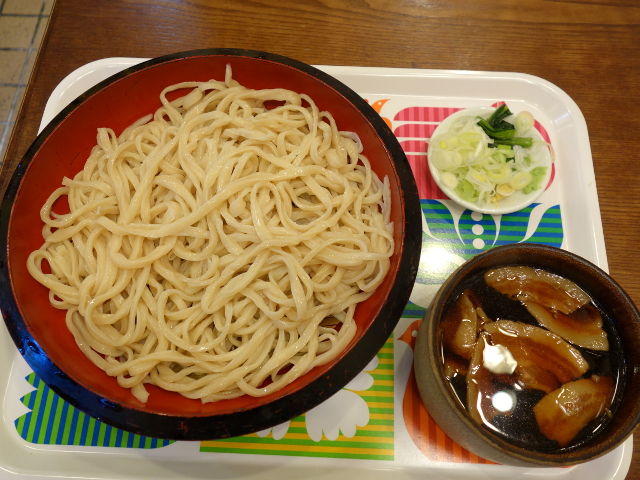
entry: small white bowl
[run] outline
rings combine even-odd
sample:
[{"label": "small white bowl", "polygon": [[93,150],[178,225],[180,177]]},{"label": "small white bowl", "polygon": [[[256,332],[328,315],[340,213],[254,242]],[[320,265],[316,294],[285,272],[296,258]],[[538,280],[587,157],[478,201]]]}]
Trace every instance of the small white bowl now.
[{"label": "small white bowl", "polygon": [[[427,152],[429,169],[434,180],[440,189],[452,200],[464,207],[473,211],[490,214],[504,214],[518,211],[526,207],[535,201],[544,191],[548,185],[551,177],[552,169],[552,159],[550,151],[547,149],[545,154],[541,160],[536,166],[547,167],[546,175],[541,183],[544,186],[527,194],[520,190],[515,192],[511,195],[502,199],[494,204],[486,205],[482,206],[476,203],[467,201],[463,199],[452,189],[446,186],[442,181],[440,175],[440,171],[435,167],[431,161],[432,146],[429,140],[428,154]],[[463,116],[480,116],[487,118],[495,111],[495,107],[471,107],[454,113],[441,122],[434,131],[431,137],[432,138],[447,132],[454,121]],[[532,127],[539,139],[543,138],[539,131],[534,127]]]}]

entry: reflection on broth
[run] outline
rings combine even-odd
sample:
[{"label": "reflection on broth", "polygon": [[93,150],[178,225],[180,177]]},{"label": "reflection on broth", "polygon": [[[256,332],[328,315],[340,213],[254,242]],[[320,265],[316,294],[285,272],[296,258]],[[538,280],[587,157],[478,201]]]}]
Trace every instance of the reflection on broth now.
[{"label": "reflection on broth", "polygon": [[616,406],[616,393],[621,392],[624,363],[621,343],[611,321],[575,283],[546,271],[523,266],[510,266],[491,270],[473,277],[466,282],[438,326],[444,373],[456,395],[472,419],[521,447],[539,451],[555,451],[582,445],[606,427]]}]

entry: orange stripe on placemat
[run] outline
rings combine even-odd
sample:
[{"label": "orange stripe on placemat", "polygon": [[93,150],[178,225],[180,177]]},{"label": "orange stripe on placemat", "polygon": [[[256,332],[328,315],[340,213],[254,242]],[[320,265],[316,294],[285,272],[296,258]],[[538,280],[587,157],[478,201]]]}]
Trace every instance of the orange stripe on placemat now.
[{"label": "orange stripe on placemat", "polygon": [[416,447],[428,458],[433,461],[452,463],[463,463],[484,464],[493,463],[470,452],[463,448],[446,435],[429,415],[420,398],[414,373],[412,367],[403,401],[403,415],[406,427]]},{"label": "orange stripe on placemat", "polygon": [[[420,416],[419,409],[421,403],[417,400],[418,392],[413,391],[417,386],[413,378],[410,376],[407,388],[407,392],[405,392],[405,399],[410,405],[410,418],[419,420]],[[415,421],[412,425],[413,426],[406,429],[414,435],[410,435],[420,450],[423,450],[423,444],[422,439],[421,426],[419,421]],[[406,423],[407,420],[407,416],[404,410],[404,405],[403,407],[403,414]]]},{"label": "orange stripe on placemat", "polygon": [[[430,460],[438,462],[483,464],[492,463],[464,449],[444,433],[430,416],[425,408],[419,393],[414,372],[412,367],[403,399],[402,412],[407,430],[416,447]],[[414,351],[416,338],[414,334],[419,328],[421,320],[416,320],[409,325],[403,334],[397,337],[399,341],[405,341]]]},{"label": "orange stripe on placemat", "polygon": [[444,447],[448,458],[449,458],[454,462],[459,462],[460,458],[455,455],[453,446],[455,443],[451,438],[447,436],[443,433],[444,439]]},{"label": "orange stripe on placemat", "polygon": [[452,442],[452,453],[456,459],[457,463],[463,463],[469,459],[468,454],[465,459],[465,457],[464,453],[468,451],[465,450],[457,444],[458,443]]}]

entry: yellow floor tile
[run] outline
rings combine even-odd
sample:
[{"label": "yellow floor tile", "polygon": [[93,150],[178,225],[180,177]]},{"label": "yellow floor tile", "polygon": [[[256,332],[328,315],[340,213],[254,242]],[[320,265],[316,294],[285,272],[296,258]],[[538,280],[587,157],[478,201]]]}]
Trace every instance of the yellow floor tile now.
[{"label": "yellow floor tile", "polygon": [[22,103],[22,102],[26,88],[25,86],[18,86],[17,90],[15,94],[14,107],[10,114],[9,118],[9,122],[14,122],[17,116]]},{"label": "yellow floor tile", "polygon": [[45,0],[43,12],[43,14],[48,15],[50,14],[54,3],[54,0]]},{"label": "yellow floor tile", "polygon": [[27,51],[11,50],[0,50],[0,83],[18,84],[23,67],[27,59]]},{"label": "yellow floor tile", "polygon": [[36,17],[8,16],[0,16],[0,48],[29,48],[33,38],[38,18]]},{"label": "yellow floor tile", "polygon": [[0,122],[4,122],[8,121],[12,104],[17,91],[17,87],[9,86],[0,86]]},{"label": "yellow floor tile", "polygon": [[33,14],[37,15],[41,12],[43,5],[43,0],[5,0],[4,6],[2,10],[2,14]]},{"label": "yellow floor tile", "polygon": [[55,0],[0,0],[0,162],[4,161],[4,156],[16,116],[19,110],[25,90],[25,86],[28,82],[46,27]]},{"label": "yellow floor tile", "polygon": [[37,49],[34,49],[30,54],[28,59],[27,59],[23,78],[21,83],[24,84],[28,84],[29,78],[33,69],[33,68],[38,51]]},{"label": "yellow floor tile", "polygon": [[33,40],[33,47],[38,49],[42,41],[46,28],[48,18],[41,18],[37,26],[37,29],[36,34]]}]

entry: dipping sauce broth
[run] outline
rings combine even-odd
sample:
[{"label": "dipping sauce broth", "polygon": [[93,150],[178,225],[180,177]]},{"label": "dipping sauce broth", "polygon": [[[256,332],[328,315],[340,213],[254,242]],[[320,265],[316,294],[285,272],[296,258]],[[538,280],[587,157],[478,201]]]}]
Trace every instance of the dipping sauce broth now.
[{"label": "dipping sauce broth", "polygon": [[542,452],[555,452],[577,448],[587,442],[606,428],[615,412],[623,390],[625,363],[622,343],[611,318],[596,305],[588,295],[572,282],[545,271],[521,266],[514,266],[490,270],[472,277],[463,284],[440,322],[438,332],[441,345],[443,369],[453,391],[472,419],[519,447]]}]

